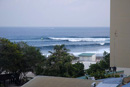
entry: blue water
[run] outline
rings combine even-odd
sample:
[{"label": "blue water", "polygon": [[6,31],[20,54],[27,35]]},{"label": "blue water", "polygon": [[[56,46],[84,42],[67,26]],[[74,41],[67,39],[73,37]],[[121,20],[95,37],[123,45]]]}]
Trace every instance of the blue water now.
[{"label": "blue water", "polygon": [[[53,27],[55,28],[49,27],[0,27],[0,37],[3,37],[8,39],[12,41],[13,43],[14,41],[17,42],[23,41],[26,42],[28,45],[33,46],[34,46],[40,49],[43,54],[48,54],[48,51],[52,51],[53,47],[56,45],[65,44],[68,49],[70,49],[70,53],[74,53],[75,55],[84,52],[88,52],[103,53],[103,51],[108,51],[109,53],[110,47],[110,28],[108,27],[92,27],[94,28],[88,27]],[[43,40],[41,39],[42,37],[43,39]]]}]

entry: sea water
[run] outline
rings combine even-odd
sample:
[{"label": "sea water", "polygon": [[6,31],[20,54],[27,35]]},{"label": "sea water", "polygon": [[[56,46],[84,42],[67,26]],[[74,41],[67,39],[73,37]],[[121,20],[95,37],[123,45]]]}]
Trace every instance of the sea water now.
[{"label": "sea water", "polygon": [[108,27],[0,27],[0,37],[6,38],[13,42],[18,42],[23,41],[27,43],[28,45],[33,46],[39,48],[42,54],[48,55],[48,51],[53,51],[53,47],[56,45],[59,45],[64,44],[66,47],[67,48],[71,50],[68,52],[75,54],[73,55],[77,55],[81,53],[98,53],[103,54],[104,51],[110,52],[110,28]]}]

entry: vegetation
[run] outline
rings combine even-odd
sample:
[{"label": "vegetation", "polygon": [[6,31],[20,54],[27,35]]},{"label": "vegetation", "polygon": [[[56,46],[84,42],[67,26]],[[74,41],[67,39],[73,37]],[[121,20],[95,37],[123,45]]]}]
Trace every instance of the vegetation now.
[{"label": "vegetation", "polygon": [[104,52],[103,58],[104,59],[99,62],[100,63],[92,64],[88,67],[90,68],[86,70],[86,73],[91,76],[93,76],[97,79],[101,79],[106,77],[105,74],[105,70],[108,69],[109,69],[110,63],[110,54],[106,52]]},{"label": "vegetation", "polygon": [[40,50],[34,47],[30,46],[23,42],[16,43],[14,42],[10,42],[9,40],[2,38],[0,38],[0,74],[4,71],[6,73],[13,73],[18,75],[18,79],[21,73],[22,74],[26,75],[26,72],[32,71],[34,73],[38,75],[56,76],[67,77],[76,77],[83,76],[84,74],[84,65],[81,63],[72,64],[71,61],[75,58],[74,56],[69,54],[68,51],[70,50],[66,49],[65,45],[56,45],[53,52],[50,52],[50,56],[47,58],[41,55]]},{"label": "vegetation", "polygon": [[120,77],[120,75],[115,75],[116,78]]},{"label": "vegetation", "polygon": [[78,62],[79,63],[73,64],[71,62],[74,58],[74,56],[69,54],[68,52],[69,50],[65,48],[65,45],[56,45],[54,48],[54,52],[50,52],[51,54],[46,60],[39,68],[38,66],[38,69],[36,73],[41,75],[54,76],[69,77],[74,77],[83,76],[84,74],[84,66],[83,64]]},{"label": "vegetation", "polygon": [[41,54],[38,48],[37,50],[35,47],[29,46],[25,43],[24,42],[16,43],[10,42],[9,40],[2,38],[0,38],[0,72],[1,74],[4,70],[5,73],[11,73],[16,75],[17,73],[18,79],[17,79],[19,82],[19,78],[20,74],[24,74],[24,76],[26,72],[33,71],[31,72],[35,71],[35,67],[37,67],[41,61],[43,61],[45,59]]}]

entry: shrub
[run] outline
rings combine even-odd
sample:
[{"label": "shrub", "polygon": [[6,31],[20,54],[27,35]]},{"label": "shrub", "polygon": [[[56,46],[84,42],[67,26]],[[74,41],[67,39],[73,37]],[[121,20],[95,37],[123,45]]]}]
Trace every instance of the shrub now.
[{"label": "shrub", "polygon": [[115,75],[116,78],[120,77],[120,75]]}]

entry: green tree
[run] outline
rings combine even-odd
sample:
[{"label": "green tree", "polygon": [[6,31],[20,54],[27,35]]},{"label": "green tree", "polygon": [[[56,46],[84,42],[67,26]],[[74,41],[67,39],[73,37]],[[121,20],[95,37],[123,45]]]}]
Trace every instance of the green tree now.
[{"label": "green tree", "polygon": [[76,62],[78,63],[76,63],[72,65],[73,67],[72,71],[73,69],[72,73],[73,72],[72,76],[75,77],[85,76],[84,75],[85,71],[84,73],[84,64],[82,63]]},{"label": "green tree", "polygon": [[22,57],[21,64],[22,65],[20,69],[22,69],[19,71],[26,72],[30,71],[34,72],[37,70],[35,70],[37,66],[45,60],[45,57],[41,55],[40,50],[34,47],[30,46],[29,47],[26,43],[22,42],[17,43],[18,46],[21,53],[22,53]]},{"label": "green tree", "polygon": [[91,64],[89,67],[89,69],[87,69],[87,74],[90,74],[98,71],[102,69],[101,68],[98,63],[94,64]]},{"label": "green tree", "polygon": [[[39,67],[37,74],[47,75],[50,76],[54,76],[69,77],[77,77],[83,75],[84,75],[84,67],[83,65],[79,63],[75,64],[72,64],[71,62],[74,58],[74,56],[69,54],[68,52],[69,50],[64,46],[66,45],[57,45],[54,47],[54,51],[49,53],[51,53],[51,54],[46,60],[46,62],[42,65],[41,70]],[[43,71],[41,72],[39,73],[39,71]]]},{"label": "green tree", "polygon": [[43,70],[46,72],[42,73],[46,75],[59,76],[64,76],[68,74],[66,74],[71,66],[71,62],[74,57],[72,56],[68,53],[68,49],[65,48],[65,45],[56,45],[54,48],[54,52],[49,52],[52,54],[47,58],[46,63],[44,67],[45,67],[47,68]]},{"label": "green tree", "polygon": [[18,69],[20,65],[19,64],[21,60],[22,56],[21,52],[17,49],[19,49],[17,45],[18,44],[13,43],[6,39],[0,38],[0,66],[2,70],[1,73],[4,69],[4,71],[11,72],[17,72],[17,68]]},{"label": "green tree", "polygon": [[104,52],[103,57],[103,61],[102,59],[99,63],[93,64],[92,64],[88,67],[90,68],[86,70],[86,73],[90,75],[90,76],[94,76],[96,79],[100,79],[106,77],[104,76],[105,72],[105,69],[109,69],[110,65],[110,54],[106,52]]},{"label": "green tree", "polygon": [[31,46],[28,46],[26,43],[22,42],[17,43],[11,42],[9,40],[2,38],[0,38],[0,70],[1,70],[0,72],[5,71],[11,73],[16,73],[20,75],[21,73],[25,73],[24,74],[29,71],[34,71],[34,72],[36,71],[36,67],[42,62],[43,62],[45,58],[42,56],[39,50],[39,49],[36,48]]}]

